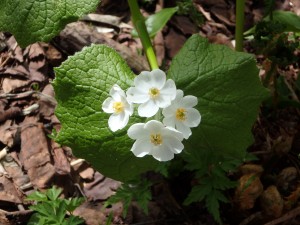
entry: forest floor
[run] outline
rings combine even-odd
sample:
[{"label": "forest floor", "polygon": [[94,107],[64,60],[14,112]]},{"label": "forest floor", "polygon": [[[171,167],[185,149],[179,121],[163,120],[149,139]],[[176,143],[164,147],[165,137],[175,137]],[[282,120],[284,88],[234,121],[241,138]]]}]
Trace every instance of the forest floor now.
[{"label": "forest floor", "polygon": [[[115,49],[122,55],[135,73],[149,69],[146,58],[139,56],[142,48],[140,40],[131,36],[133,27],[130,17],[130,12],[126,0],[113,1],[103,0],[96,13],[86,16],[79,21],[68,25],[62,32],[49,43],[35,43],[24,49],[20,48],[13,36],[7,33],[0,33],[0,150],[0,213],[0,225],[26,224],[33,211],[28,209],[29,203],[25,201],[26,196],[36,190],[45,190],[54,185],[63,189],[63,197],[83,196],[88,200],[75,210],[74,214],[83,217],[88,225],[104,224],[112,214],[112,224],[196,224],[211,225],[216,224],[202,202],[184,206],[183,202],[190,190],[193,181],[189,173],[183,173],[171,180],[154,173],[147,174],[156,183],[152,187],[152,199],[149,203],[149,215],[144,214],[134,201],[130,206],[126,218],[122,217],[123,206],[121,202],[106,209],[102,208],[104,201],[114,193],[121,183],[102,175],[100,171],[95,171],[85,160],[76,158],[68,146],[60,146],[49,137],[53,129],[60,130],[60,124],[54,113],[56,104],[55,95],[51,83],[55,77],[53,68],[58,66],[69,56],[92,43],[105,44]],[[267,118],[260,115],[253,126],[254,143],[248,149],[259,157],[259,163],[246,165],[241,169],[255,171],[261,177],[251,184],[248,195],[239,203],[235,198],[235,190],[227,191],[232,201],[219,207],[224,224],[233,225],[265,224],[269,225],[282,224],[300,224],[300,164],[298,156],[300,152],[300,118],[299,109],[294,107],[273,109]],[[211,43],[226,45],[233,49],[235,22],[235,0],[194,0],[196,15],[174,15],[164,28],[156,36],[153,42],[160,67],[167,71],[172,59],[192,34],[198,34],[209,39]],[[264,1],[246,1],[245,30],[250,28],[264,16]],[[176,6],[176,1],[150,1],[144,3],[142,9],[144,15],[148,16],[163,8]],[[296,0],[282,0],[277,2],[276,9],[291,11],[300,15],[300,2]],[[299,68],[294,67],[289,70],[290,79],[297,79]],[[274,201],[270,202],[266,201],[268,194]],[[252,52],[252,48],[246,47],[246,51]],[[276,203],[285,202],[282,207]],[[262,59],[257,55],[258,62]],[[265,190],[263,197],[261,189]],[[264,75],[262,70],[260,76]]]}]

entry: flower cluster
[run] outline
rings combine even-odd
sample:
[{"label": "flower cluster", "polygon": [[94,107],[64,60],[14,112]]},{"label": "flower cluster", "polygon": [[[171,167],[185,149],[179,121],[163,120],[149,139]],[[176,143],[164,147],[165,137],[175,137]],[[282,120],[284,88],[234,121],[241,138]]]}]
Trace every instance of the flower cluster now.
[{"label": "flower cluster", "polygon": [[190,128],[198,126],[201,120],[201,116],[198,110],[192,107],[197,105],[198,101],[196,97],[190,95],[184,96],[182,90],[177,90],[174,81],[170,79],[166,80],[166,74],[158,68],[150,72],[144,71],[134,79],[134,87],[130,87],[125,93],[116,83],[109,92],[110,96],[103,102],[102,107],[103,111],[111,114],[108,123],[110,129],[114,132],[123,128],[127,125],[129,118],[133,113],[133,104],[138,104],[138,116],[149,118],[158,115],[162,112],[163,118],[162,122],[154,119],[144,123],[138,123],[134,124],[129,128],[127,133],[129,137],[135,141],[131,149],[134,155],[138,157],[142,157],[146,155],[151,155],[159,161],[167,161],[173,159],[175,154],[180,153],[184,147],[182,143],[183,139],[188,139],[192,133]]}]

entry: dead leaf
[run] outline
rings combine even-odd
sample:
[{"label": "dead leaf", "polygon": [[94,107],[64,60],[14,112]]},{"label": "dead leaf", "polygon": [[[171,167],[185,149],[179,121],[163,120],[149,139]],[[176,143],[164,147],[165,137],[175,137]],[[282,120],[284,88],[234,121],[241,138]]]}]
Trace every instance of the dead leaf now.
[{"label": "dead leaf", "polygon": [[239,167],[239,173],[240,171],[243,175],[248,174],[254,174],[252,173],[256,174],[261,175],[264,170],[262,166],[261,165],[251,164],[244,164]]},{"label": "dead leaf", "polygon": [[234,202],[239,206],[241,210],[247,210],[253,208],[254,205],[256,200],[261,194],[263,191],[263,186],[260,180],[260,176],[254,173],[250,174],[243,175],[239,180],[239,183],[237,188],[236,189],[234,198]]},{"label": "dead leaf", "polygon": [[283,211],[283,200],[276,186],[272,185],[271,185],[263,192],[260,198],[260,202],[262,209],[266,215],[277,218],[281,216]]},{"label": "dead leaf", "polygon": [[289,196],[284,199],[284,209],[287,211],[291,209],[295,204],[297,204],[298,201],[300,197],[300,184],[298,184],[296,188]]},{"label": "dead leaf", "polygon": [[294,167],[288,167],[284,169],[278,174],[276,185],[281,191],[286,192],[291,188],[294,182],[297,178],[298,176],[298,172],[296,168]]},{"label": "dead leaf", "polygon": [[24,169],[27,171],[31,181],[33,184],[40,188],[45,188],[49,183],[53,177],[55,173],[55,167],[51,164],[51,160],[49,152],[47,140],[44,132],[42,128],[43,125],[33,121],[36,119],[30,117],[26,117],[24,121],[25,124],[29,125],[22,127],[21,136],[21,143],[20,160],[24,166]]},{"label": "dead leaf", "polygon": [[111,178],[104,177],[103,175],[96,171],[94,174],[94,179],[90,182],[84,182],[83,185],[83,189],[88,199],[95,200],[107,200],[110,196],[114,194],[117,189],[121,184],[119,181],[112,180]]},{"label": "dead leaf", "polygon": [[24,173],[22,169],[15,161],[13,157],[9,154],[5,156],[5,157],[1,162],[4,168],[9,175],[12,179],[15,185],[19,188],[26,184],[30,182],[30,180],[28,176]]},{"label": "dead leaf", "polygon": [[21,204],[22,202],[22,201],[20,197],[21,196],[23,195],[21,193],[17,191],[12,180],[6,176],[2,174],[0,174],[0,201],[4,201],[9,202],[16,204]]}]

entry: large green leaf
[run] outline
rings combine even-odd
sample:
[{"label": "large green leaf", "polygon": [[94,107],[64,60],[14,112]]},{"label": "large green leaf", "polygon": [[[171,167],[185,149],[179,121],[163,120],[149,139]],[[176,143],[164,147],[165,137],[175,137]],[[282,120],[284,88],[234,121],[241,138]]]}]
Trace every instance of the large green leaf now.
[{"label": "large green leaf", "polygon": [[[103,45],[93,45],[84,49],[80,52],[69,58],[60,67],[55,69],[56,74],[56,78],[53,83],[58,103],[56,110],[56,114],[61,122],[62,128],[57,137],[57,142],[71,147],[77,157],[82,157],[88,161],[103,174],[117,180],[124,181],[132,179],[135,176],[147,170],[155,169],[157,163],[150,157],[136,158],[130,150],[133,142],[127,135],[127,130],[128,126],[119,132],[114,133],[109,130],[107,122],[110,116],[102,111],[102,103],[109,95],[109,91],[114,84],[118,84],[124,91],[133,84],[134,75],[123,59],[112,49]],[[132,116],[130,120],[129,124],[140,122],[140,117]]]},{"label": "large green leaf", "polygon": [[[262,86],[259,80],[255,59],[249,54],[236,52],[225,46],[209,44],[207,40],[197,35],[193,35],[186,43],[179,53],[173,60],[168,75],[175,80],[177,87],[183,90],[186,95],[194,95],[198,97],[199,102],[197,108],[203,117],[199,127],[192,129],[193,133],[189,140],[185,143],[186,149],[190,152],[192,157],[197,157],[202,153],[208,152],[212,155],[220,155],[241,158],[245,156],[247,147],[251,144],[252,140],[251,128],[258,114],[259,106],[262,100],[267,96],[267,92]],[[198,163],[206,163],[201,156]]]},{"label": "large green leaf", "polygon": [[37,41],[48,41],[61,31],[67,23],[75,21],[84,14],[95,10],[100,1],[98,0],[25,0],[0,0],[0,30],[13,33],[21,47],[24,47]]}]

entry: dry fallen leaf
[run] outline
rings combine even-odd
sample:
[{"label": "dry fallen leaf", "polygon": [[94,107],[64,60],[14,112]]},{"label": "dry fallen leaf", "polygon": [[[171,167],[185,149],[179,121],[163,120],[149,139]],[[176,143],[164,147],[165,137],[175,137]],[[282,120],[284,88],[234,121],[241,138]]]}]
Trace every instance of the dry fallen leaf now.
[{"label": "dry fallen leaf", "polygon": [[263,192],[260,198],[260,201],[262,209],[266,215],[277,218],[281,216],[283,211],[283,200],[276,186],[272,185],[271,185]]},{"label": "dry fallen leaf", "polygon": [[252,174],[247,174],[242,176],[239,180],[239,183],[237,188],[236,189],[235,193],[234,200],[240,208],[241,210],[245,210],[253,208],[254,205],[256,200],[260,195],[263,191],[263,186],[260,180],[260,176],[254,173],[250,173]]}]

